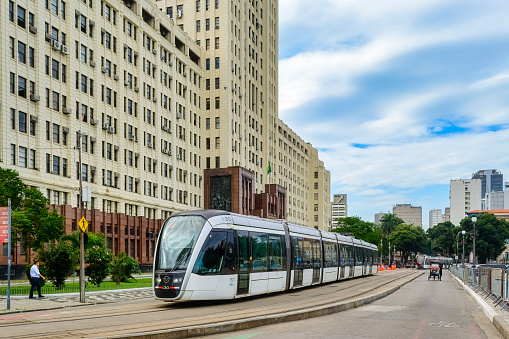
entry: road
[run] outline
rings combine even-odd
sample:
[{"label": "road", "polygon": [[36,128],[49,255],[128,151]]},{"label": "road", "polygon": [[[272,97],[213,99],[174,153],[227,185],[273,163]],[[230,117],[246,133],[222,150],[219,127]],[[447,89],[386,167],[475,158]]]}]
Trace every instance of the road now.
[{"label": "road", "polygon": [[359,338],[363,339],[374,338],[378,339],[409,338],[417,339],[426,338],[459,338],[464,339],[501,338],[500,334],[484,314],[476,302],[454,279],[448,271],[444,271],[443,281],[427,281],[427,275],[423,275],[403,287],[389,296],[359,308],[322,317],[255,328],[245,331],[240,331],[228,334],[208,336],[208,339],[228,338],[232,339],[303,338]]},{"label": "road", "polygon": [[321,306],[340,301],[347,301],[377,294],[411,280],[417,276],[421,276],[421,272],[406,270],[388,272],[383,272],[376,276],[366,277],[259,297],[242,299],[234,301],[187,303],[165,303],[151,299],[143,299],[127,302],[78,307],[16,314],[0,315],[0,336],[12,338],[82,338],[116,336],[132,333],[162,330],[193,326],[198,327],[261,316],[270,317],[283,313]]}]

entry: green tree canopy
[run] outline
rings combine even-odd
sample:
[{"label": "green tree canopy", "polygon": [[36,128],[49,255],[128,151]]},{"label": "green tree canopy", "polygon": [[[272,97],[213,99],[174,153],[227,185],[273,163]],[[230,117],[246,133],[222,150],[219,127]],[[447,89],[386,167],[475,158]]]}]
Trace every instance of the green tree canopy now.
[{"label": "green tree canopy", "polygon": [[422,252],[425,247],[427,238],[425,233],[421,226],[416,226],[403,224],[399,224],[396,228],[391,234],[388,238],[391,244],[391,248],[393,244],[394,248],[402,253],[402,259],[406,261],[412,252],[417,253]]},{"label": "green tree canopy", "polygon": [[383,216],[380,221],[380,226],[382,231],[385,236],[389,236],[393,231],[395,231],[397,226],[405,223],[402,219],[398,217],[394,214],[388,213]]},{"label": "green tree canopy", "polygon": [[47,206],[49,202],[37,188],[26,188],[16,171],[0,168],[0,203],[7,207],[8,198],[11,198],[12,218],[12,240],[14,244],[21,241],[25,247],[28,261],[32,250],[38,251],[43,248],[46,243],[54,242],[60,238],[64,233],[64,216],[59,216],[55,210],[50,212]]},{"label": "green tree canopy", "polygon": [[360,217],[356,216],[352,217],[341,218],[337,219],[337,226],[331,230],[334,232],[341,233],[351,233],[354,237],[376,245],[380,244],[381,234],[380,230],[374,223],[370,222],[363,221]]},{"label": "green tree canopy", "polygon": [[457,227],[449,221],[440,223],[427,230],[427,234],[430,240],[431,244],[431,250],[444,256],[448,257],[452,257],[452,253],[456,253],[455,243],[456,245],[456,237],[459,227]]},{"label": "green tree canopy", "polygon": [[[493,261],[504,251],[506,239],[509,239],[509,223],[502,219],[497,219],[494,214],[485,213],[483,214],[477,215],[477,222],[475,223],[476,233],[476,255],[478,259],[477,263],[485,263],[488,261]],[[466,231],[472,236],[473,232],[473,225],[472,218],[470,217],[462,220],[460,223],[461,228]],[[470,243],[468,243],[467,247],[470,252],[472,249],[472,239],[470,239]]]}]

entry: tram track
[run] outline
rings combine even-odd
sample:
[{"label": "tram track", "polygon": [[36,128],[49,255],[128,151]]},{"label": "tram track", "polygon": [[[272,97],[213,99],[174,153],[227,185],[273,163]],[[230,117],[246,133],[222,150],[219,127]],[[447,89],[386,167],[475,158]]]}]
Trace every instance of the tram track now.
[{"label": "tram track", "polygon": [[[0,332],[12,334],[11,338],[25,338],[28,332],[32,338],[43,337],[48,338],[110,336],[117,334],[167,330],[186,326],[201,327],[232,321],[240,322],[255,317],[270,317],[299,310],[324,307],[337,303],[349,301],[378,293],[390,285],[419,275],[414,270],[381,273],[375,276],[359,278],[267,295],[229,301],[176,303],[169,304],[150,299],[144,299],[134,302],[79,307],[71,309],[54,310],[51,315],[37,318],[23,319],[9,323],[0,323]],[[47,329],[39,335],[33,335],[35,327]]]}]

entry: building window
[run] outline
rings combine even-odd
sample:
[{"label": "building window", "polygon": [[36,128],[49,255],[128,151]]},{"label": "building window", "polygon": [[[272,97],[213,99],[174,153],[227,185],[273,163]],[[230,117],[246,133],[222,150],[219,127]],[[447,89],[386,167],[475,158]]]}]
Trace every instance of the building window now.
[{"label": "building window", "polygon": [[26,45],[23,43],[19,41],[18,42],[18,61],[22,63],[26,63]]},{"label": "building window", "polygon": [[217,57],[215,59],[215,69],[219,69],[220,67],[220,59],[221,58]]}]

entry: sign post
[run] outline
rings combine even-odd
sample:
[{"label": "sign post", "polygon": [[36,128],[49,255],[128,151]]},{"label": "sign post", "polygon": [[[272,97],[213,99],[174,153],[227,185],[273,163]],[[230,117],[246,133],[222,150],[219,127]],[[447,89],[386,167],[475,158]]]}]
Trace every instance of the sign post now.
[{"label": "sign post", "polygon": [[0,207],[0,243],[8,243],[8,254],[7,277],[8,283],[7,288],[7,310],[10,310],[10,283],[11,261],[11,201],[9,197],[8,202],[8,207]]}]

